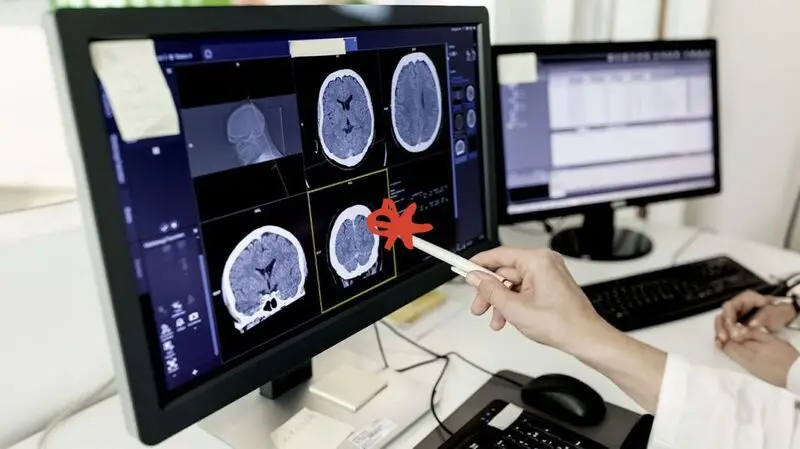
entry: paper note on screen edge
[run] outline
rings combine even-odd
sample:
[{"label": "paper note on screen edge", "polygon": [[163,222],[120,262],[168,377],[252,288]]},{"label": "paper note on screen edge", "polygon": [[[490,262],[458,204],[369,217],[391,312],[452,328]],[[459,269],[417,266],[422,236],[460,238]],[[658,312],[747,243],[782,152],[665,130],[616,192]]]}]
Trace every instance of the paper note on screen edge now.
[{"label": "paper note on screen edge", "polygon": [[90,54],[95,71],[105,91],[122,139],[127,142],[151,138],[179,135],[180,129],[179,119],[175,103],[163,72],[158,62],[153,41],[148,39],[136,40],[103,41],[90,44]]},{"label": "paper note on screen edge", "polygon": [[519,53],[517,54],[508,54],[498,55],[498,82],[503,85],[534,83],[538,81],[538,59],[536,53]]},{"label": "paper note on screen edge", "polygon": [[351,426],[309,409],[304,408],[273,432],[270,436],[277,449],[336,449],[346,440],[353,430]]}]

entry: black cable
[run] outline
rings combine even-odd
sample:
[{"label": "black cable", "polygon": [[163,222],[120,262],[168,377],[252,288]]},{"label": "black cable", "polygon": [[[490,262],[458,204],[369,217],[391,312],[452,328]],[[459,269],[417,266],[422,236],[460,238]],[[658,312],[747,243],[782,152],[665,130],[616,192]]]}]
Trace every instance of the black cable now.
[{"label": "black cable", "polygon": [[388,369],[389,367],[388,361],[386,355],[381,338],[377,324],[374,323],[372,327],[374,331],[378,347],[383,364],[384,369]]},{"label": "black cable", "polygon": [[788,223],[784,238],[784,249],[790,249],[792,235],[796,224],[798,212],[800,211],[800,189],[799,189],[795,199],[789,223]]},{"label": "black cable", "polygon": [[681,256],[704,234],[716,234],[716,230],[709,228],[700,228],[695,231],[673,254],[671,261],[671,266],[677,265]]},{"label": "black cable", "polygon": [[382,324],[398,337],[410,344],[434,357],[434,359],[427,362],[432,364],[435,360],[443,358],[449,358],[449,356],[453,356],[457,357],[475,369],[493,377],[500,379],[510,384],[521,388],[523,385],[512,379],[490,371],[469,360],[462,355],[456,352],[450,352],[443,354],[438,353],[421,345],[412,339],[404,335],[396,329],[385,322],[381,321]]},{"label": "black cable", "polygon": [[[520,388],[524,385],[514,380],[490,371],[483,368],[456,352],[449,352],[442,354],[436,352],[418,343],[409,337],[406,336],[392,326],[382,321],[379,322],[383,325],[398,337],[408,343],[420,350],[432,356],[433,358],[401,368],[395,371],[402,373],[443,360],[445,363],[432,389],[430,399],[430,411],[440,429],[441,429],[450,436],[454,434],[444,423],[439,417],[435,408],[435,398],[438,388],[451,361],[450,357],[457,357],[472,367],[484,373],[502,380]],[[379,343],[379,348],[385,361],[385,355],[382,344],[383,343]],[[380,339],[379,335],[376,331],[376,336]]]},{"label": "black cable", "polygon": [[432,415],[441,429],[450,436],[453,436],[454,432],[449,429],[439,417],[435,409],[435,397],[439,386],[449,365],[450,360],[447,356],[443,360],[445,361],[444,365],[432,389],[430,399],[430,408]]}]

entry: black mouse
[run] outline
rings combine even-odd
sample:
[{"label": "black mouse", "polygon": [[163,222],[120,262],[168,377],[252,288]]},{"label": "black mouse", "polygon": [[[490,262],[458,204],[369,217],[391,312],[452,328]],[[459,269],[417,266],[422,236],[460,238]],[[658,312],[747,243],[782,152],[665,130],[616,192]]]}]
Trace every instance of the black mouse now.
[{"label": "black mouse", "polygon": [[523,402],[527,405],[572,425],[581,426],[592,426],[600,424],[606,416],[606,404],[600,395],[593,389],[581,381],[570,376],[559,374],[549,374],[537,378],[531,381],[522,388],[521,397]]}]

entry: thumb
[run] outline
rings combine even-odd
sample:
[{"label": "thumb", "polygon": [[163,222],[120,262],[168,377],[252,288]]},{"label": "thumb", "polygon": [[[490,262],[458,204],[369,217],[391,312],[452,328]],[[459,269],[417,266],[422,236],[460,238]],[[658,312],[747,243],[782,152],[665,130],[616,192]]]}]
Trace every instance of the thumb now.
[{"label": "thumb", "polygon": [[478,296],[481,300],[487,302],[498,309],[502,312],[516,299],[518,293],[511,291],[499,281],[495,278],[485,273],[475,271],[468,274],[467,278],[467,282],[477,290]]}]

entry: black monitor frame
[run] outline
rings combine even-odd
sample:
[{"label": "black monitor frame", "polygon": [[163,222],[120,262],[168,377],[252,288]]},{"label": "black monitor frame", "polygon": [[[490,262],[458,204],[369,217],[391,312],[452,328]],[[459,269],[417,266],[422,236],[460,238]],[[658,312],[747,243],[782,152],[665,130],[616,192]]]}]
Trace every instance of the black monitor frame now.
[{"label": "black monitor frame", "polygon": [[[521,53],[530,53],[556,55],[575,55],[591,53],[671,51],[702,48],[711,50],[713,148],[715,163],[715,182],[713,187],[666,194],[623,199],[618,201],[559,208],[514,215],[508,214],[508,201],[506,193],[506,178],[503,133],[503,126],[498,126],[495,133],[497,197],[498,220],[500,224],[512,224],[545,219],[627,206],[644,206],[648,204],[678,199],[685,199],[718,194],[721,190],[720,136],[717,43],[715,39],[691,40],[638,41],[632,42],[604,42],[557,44],[530,44],[498,45],[492,46],[492,76],[497,81],[498,70],[497,63],[499,55]],[[494,84],[494,111],[501,111],[499,82]]]},{"label": "black monitor frame", "polygon": [[370,300],[356,305],[333,318],[278,345],[262,351],[248,360],[212,378],[164,406],[159,401],[156,374],[152,369],[150,350],[129,249],[102,107],[88,46],[94,40],[221,33],[330,31],[370,27],[395,27],[478,24],[480,101],[483,106],[482,120],[485,218],[487,226],[487,239],[462,253],[467,257],[498,245],[493,141],[493,77],[490,65],[489,17],[486,8],[472,7],[300,6],[250,7],[233,7],[58,10],[50,16],[49,28],[57,80],[60,84],[68,140],[74,152],[76,176],[87,230],[117,374],[117,383],[131,431],[145,444],[156,444],[295,367],[427,292],[450,280],[453,276],[447,265],[439,263],[433,268],[396,284],[391,290],[377,294]]}]

